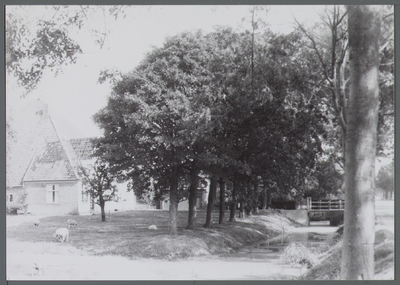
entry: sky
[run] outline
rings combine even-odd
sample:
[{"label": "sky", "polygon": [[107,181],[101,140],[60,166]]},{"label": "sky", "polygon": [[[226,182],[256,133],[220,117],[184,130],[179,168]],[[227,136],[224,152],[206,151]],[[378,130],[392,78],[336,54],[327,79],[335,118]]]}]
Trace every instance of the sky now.
[{"label": "sky", "polygon": [[[97,83],[101,69],[116,69],[124,73],[134,69],[152,47],[162,45],[166,37],[175,35],[181,32],[202,29],[205,33],[213,31],[214,27],[219,25],[232,27],[238,29],[249,25],[248,20],[243,22],[243,18],[250,18],[250,6],[133,6],[128,9],[124,9],[126,17],[119,16],[117,20],[107,18],[105,22],[103,14],[88,15],[87,27],[92,28],[103,29],[106,25],[107,35],[106,42],[102,49],[94,45],[94,38],[90,34],[79,31],[70,34],[82,47],[83,52],[79,57],[77,63],[63,67],[62,73],[55,77],[49,69],[35,91],[21,99],[22,90],[15,85],[15,80],[11,76],[7,76],[6,102],[8,110],[16,110],[9,113],[18,114],[19,107],[39,99],[47,103],[49,107],[49,112],[53,120],[65,137],[73,138],[101,136],[102,132],[92,120],[92,116],[102,108],[106,106],[107,98],[111,91],[111,87],[109,83],[101,84]],[[258,10],[257,15],[270,25],[272,32],[287,33],[293,30],[294,25],[293,16],[301,22],[308,22],[319,17],[316,11],[321,10],[322,6],[268,6],[268,12]],[[53,16],[41,7],[27,7],[25,18],[33,23],[38,19]]]}]

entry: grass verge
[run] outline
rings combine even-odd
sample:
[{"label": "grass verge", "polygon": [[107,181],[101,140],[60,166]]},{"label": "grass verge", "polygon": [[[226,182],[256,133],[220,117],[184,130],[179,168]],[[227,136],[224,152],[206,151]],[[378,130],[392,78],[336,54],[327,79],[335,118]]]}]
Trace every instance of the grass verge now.
[{"label": "grass verge", "polygon": [[[198,211],[196,227],[193,231],[185,229],[187,217],[187,212],[178,212],[178,236],[169,236],[168,231],[168,211],[144,211],[116,212],[107,217],[107,222],[101,222],[100,216],[72,216],[78,223],[78,228],[70,228],[70,240],[68,245],[92,255],[113,255],[126,257],[130,259],[149,258],[172,260],[190,257],[225,254],[235,251],[242,247],[264,239],[268,236],[273,237],[289,226],[291,221],[274,211],[238,220],[232,223],[228,222],[219,225],[216,220],[211,228],[202,227],[205,217],[205,211]],[[36,229],[29,219],[12,227],[13,220],[21,217],[10,217],[7,222],[7,239],[12,239],[17,241],[49,244],[50,249],[54,243],[66,247],[53,238],[53,234],[57,228],[66,227],[66,222],[69,216],[55,216],[40,219],[40,226]],[[150,225],[157,225],[157,230],[148,229]]]}]

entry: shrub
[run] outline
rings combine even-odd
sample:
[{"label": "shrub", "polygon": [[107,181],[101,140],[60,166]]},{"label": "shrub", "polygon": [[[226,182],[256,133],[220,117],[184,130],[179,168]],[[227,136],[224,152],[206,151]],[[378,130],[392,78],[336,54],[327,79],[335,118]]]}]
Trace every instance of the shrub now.
[{"label": "shrub", "polygon": [[340,274],[341,256],[342,241],[340,241],[332,247],[329,251],[325,253],[323,257],[318,264],[317,264],[307,272],[303,279],[308,280],[336,280],[340,278]]},{"label": "shrub", "polygon": [[316,257],[312,254],[310,250],[302,244],[297,242],[289,244],[289,245],[284,251],[282,257],[281,257],[285,263],[291,265],[291,266],[302,265],[307,266],[307,268],[310,268],[315,265],[316,261]]}]

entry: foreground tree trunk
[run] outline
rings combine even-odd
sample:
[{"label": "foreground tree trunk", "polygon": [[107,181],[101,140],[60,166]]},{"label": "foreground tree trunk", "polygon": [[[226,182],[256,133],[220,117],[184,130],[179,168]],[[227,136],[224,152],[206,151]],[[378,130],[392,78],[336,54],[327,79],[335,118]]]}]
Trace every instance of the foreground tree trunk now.
[{"label": "foreground tree trunk", "polygon": [[229,222],[233,222],[235,221],[235,217],[237,204],[237,191],[238,183],[237,178],[234,178],[233,181],[232,199],[232,201],[230,209],[230,215]]},{"label": "foreground tree trunk", "polygon": [[100,205],[101,211],[101,218],[102,222],[105,222],[106,221],[105,208],[105,203],[104,199],[100,196],[99,207]]},{"label": "foreground tree trunk", "polygon": [[220,189],[220,201],[219,218],[219,224],[222,224],[224,219],[225,211],[225,181],[221,177],[219,181]]},{"label": "foreground tree trunk", "polygon": [[169,209],[170,229],[170,234],[172,235],[176,235],[178,234],[177,225],[177,220],[178,200],[178,171],[177,166],[173,166],[172,169],[171,181],[170,190],[170,204]]},{"label": "foreground tree trunk", "polygon": [[190,174],[191,183],[189,189],[189,205],[188,218],[188,222],[186,228],[189,229],[194,229],[196,220],[196,212],[197,192],[199,180],[199,176],[200,170],[196,167],[195,163],[194,163],[192,168]]},{"label": "foreground tree trunk", "polygon": [[209,228],[211,227],[213,211],[216,194],[217,184],[217,177],[213,176],[211,179],[210,188],[209,190],[208,201],[207,209],[206,222],[204,226],[204,227]]},{"label": "foreground tree trunk", "polygon": [[344,232],[341,269],[341,279],[350,280],[360,279],[369,280],[374,278],[374,247],[375,225],[374,193],[375,187],[375,159],[377,136],[377,129],[379,98],[378,76],[379,60],[379,44],[381,17],[379,6],[348,6],[349,41],[350,51],[350,72],[351,80],[346,139],[345,166],[345,186],[346,198]]},{"label": "foreground tree trunk", "polygon": [[241,197],[240,204],[239,218],[243,218],[245,217],[244,214],[244,199],[242,198]]}]

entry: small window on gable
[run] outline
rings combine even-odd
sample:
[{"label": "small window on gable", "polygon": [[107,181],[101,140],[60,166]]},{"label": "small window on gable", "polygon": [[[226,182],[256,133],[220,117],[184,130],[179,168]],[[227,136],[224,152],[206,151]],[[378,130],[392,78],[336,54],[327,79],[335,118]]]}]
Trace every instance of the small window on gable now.
[{"label": "small window on gable", "polygon": [[10,194],[9,197],[9,202],[13,202],[13,194]]},{"label": "small window on gable", "polygon": [[57,184],[47,184],[46,187],[46,202],[49,203],[59,203],[59,185]]}]

